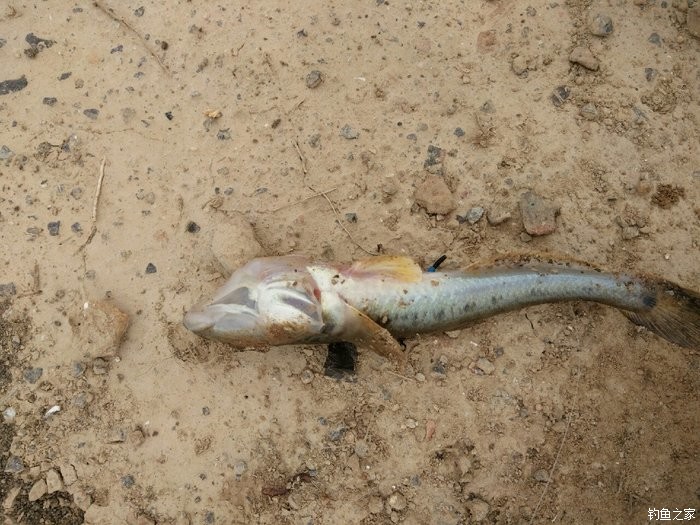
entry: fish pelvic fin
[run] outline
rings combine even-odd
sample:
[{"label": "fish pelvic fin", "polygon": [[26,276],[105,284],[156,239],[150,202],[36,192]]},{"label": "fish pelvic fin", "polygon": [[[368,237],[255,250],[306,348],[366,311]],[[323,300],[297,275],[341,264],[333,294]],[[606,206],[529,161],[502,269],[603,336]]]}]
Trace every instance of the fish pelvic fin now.
[{"label": "fish pelvic fin", "polygon": [[635,324],[643,326],[663,338],[680,346],[695,350],[700,352],[700,293],[684,288],[667,281],[648,279],[650,294],[645,300],[650,306],[647,310],[637,311],[622,311]]},{"label": "fish pelvic fin", "polygon": [[403,256],[377,256],[371,258],[361,259],[352,264],[348,273],[351,275],[361,277],[386,277],[406,282],[419,282],[422,277],[422,269],[413,259]]},{"label": "fish pelvic fin", "polygon": [[350,305],[346,304],[346,329],[349,333],[349,338],[358,344],[368,348],[377,354],[386,358],[390,361],[399,366],[401,371],[406,366],[406,356],[397,340],[390,333],[390,332],[375,322],[365,314]]}]

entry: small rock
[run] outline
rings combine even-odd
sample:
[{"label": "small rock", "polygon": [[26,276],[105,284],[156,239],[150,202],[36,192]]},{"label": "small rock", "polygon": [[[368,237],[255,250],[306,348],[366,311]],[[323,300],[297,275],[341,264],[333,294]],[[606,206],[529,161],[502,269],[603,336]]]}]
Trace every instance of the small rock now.
[{"label": "small rock", "polygon": [[532,236],[525,232],[521,232],[519,236],[519,239],[524,243],[528,243],[532,241]]},{"label": "small rock", "polygon": [[109,444],[113,444],[124,443],[127,437],[125,429],[120,428],[116,428],[118,429],[113,429],[110,435],[106,441]]},{"label": "small rock", "polygon": [[622,228],[622,236],[623,240],[630,240],[640,236],[640,232],[638,226],[626,226]]},{"label": "small rock", "polygon": [[556,230],[556,217],[561,209],[556,205],[531,191],[529,191],[523,194],[519,203],[525,231],[530,235],[535,236],[539,236],[551,234]]},{"label": "small rock", "polygon": [[476,224],[480,220],[484,213],[484,209],[481,207],[472,207],[467,213],[465,217],[466,221],[471,225]]},{"label": "small rock", "polygon": [[46,475],[46,479],[47,491],[49,494],[55,492],[63,490],[63,481],[59,473],[54,469],[50,469]]},{"label": "small rock", "polygon": [[659,34],[654,32],[649,36],[648,41],[653,44],[656,45],[660,46],[662,44],[662,40]]},{"label": "small rock", "polygon": [[243,475],[246,471],[247,470],[247,466],[246,462],[242,460],[239,460],[234,463],[233,469],[234,475],[238,481],[239,480],[240,480]]},{"label": "small rock", "polygon": [[145,7],[143,6],[140,7],[134,10],[134,14],[136,17],[140,17],[144,15],[145,11]]},{"label": "small rock", "polygon": [[[89,524],[87,510],[97,506],[92,506],[92,499],[91,495],[82,490],[77,490],[72,493],[74,502],[76,506],[85,512],[85,522]],[[108,519],[105,523],[109,523],[109,519],[114,519],[113,513]]]},{"label": "small rock", "polygon": [[222,129],[217,132],[217,139],[220,140],[230,140],[231,138],[230,128],[225,128],[227,129]]},{"label": "small rock", "polygon": [[392,510],[401,511],[405,509],[407,505],[407,501],[405,497],[402,493],[397,491],[391,494],[387,499],[387,504]]},{"label": "small rock", "polygon": [[94,359],[93,364],[93,373],[97,375],[102,375],[107,374],[108,370],[108,363],[104,359],[98,357],[98,358]]},{"label": "small rock", "polygon": [[10,511],[14,505],[14,503],[21,490],[21,486],[16,486],[9,490],[3,502],[3,507],[6,511]]},{"label": "small rock", "polygon": [[494,207],[487,212],[487,220],[490,226],[497,226],[512,218],[511,212],[504,208],[500,207]]},{"label": "small rock", "polygon": [[309,384],[313,381],[314,377],[314,375],[312,371],[308,369],[306,369],[302,372],[301,376],[301,380],[303,384]]},{"label": "small rock", "polygon": [[80,198],[82,195],[83,190],[79,187],[75,187],[70,191],[70,195],[75,199],[80,199]]},{"label": "small rock", "polygon": [[121,478],[121,482],[124,487],[127,488],[131,488],[135,484],[135,480],[133,476],[129,474],[127,474]]},{"label": "small rock", "polygon": [[147,274],[152,274],[157,272],[157,269],[155,265],[154,264],[149,262],[146,267],[145,272]]},{"label": "small rock", "polygon": [[484,358],[479,358],[475,364],[475,368],[480,371],[485,375],[491,375],[495,371],[495,367],[493,363],[491,363],[488,359]]},{"label": "small rock", "polygon": [[368,509],[371,514],[380,514],[384,509],[384,505],[382,499],[377,496],[370,496],[368,503]]},{"label": "small rock", "polygon": [[75,233],[82,233],[82,227],[80,223],[78,222],[71,224],[71,231],[73,231]]},{"label": "small rock", "polygon": [[44,496],[47,492],[47,484],[44,479],[40,479],[34,483],[34,484],[31,488],[28,495],[28,501],[31,502],[36,501]]},{"label": "small rock", "polygon": [[418,382],[422,383],[426,381],[426,378],[424,374],[420,372],[417,372],[414,377]]},{"label": "small rock", "polygon": [[61,73],[61,74],[58,78],[59,81],[62,81],[67,79],[73,74],[70,72],[63,72],[65,73]]},{"label": "small rock", "polygon": [[6,160],[14,156],[14,154],[12,150],[8,147],[6,145],[2,145],[0,148],[0,160]]},{"label": "small rock", "polygon": [[15,92],[19,91],[25,88],[28,84],[26,77],[24,75],[17,79],[11,79],[0,82],[0,95],[4,95]]},{"label": "small rock", "polygon": [[309,89],[313,89],[317,87],[322,83],[323,79],[321,72],[317,70],[311,70],[306,76],[305,81],[306,85]]},{"label": "small rock", "polygon": [[589,24],[589,29],[592,34],[596,36],[605,37],[609,36],[613,31],[613,23],[611,18],[605,14],[597,13],[590,19]]},{"label": "small rock", "polygon": [[4,472],[9,473],[18,473],[23,471],[24,467],[23,462],[21,458],[17,456],[10,456],[7,461],[5,465]]},{"label": "small rock", "polygon": [[599,66],[599,62],[593,55],[591,51],[586,47],[582,46],[578,46],[572,50],[569,59],[571,62],[579,64],[584,67],[590,70],[594,71],[598,70]]},{"label": "small rock", "polygon": [[16,414],[16,410],[12,407],[7,407],[3,412],[3,420],[8,423],[10,423],[15,420]]},{"label": "small rock", "polygon": [[43,373],[43,368],[37,367],[25,369],[23,374],[24,378],[28,383],[33,384],[37,382]]},{"label": "small rock", "polygon": [[687,11],[686,22],[686,26],[690,34],[696,38],[700,40],[700,2],[696,1],[692,7],[690,6],[690,2],[688,2],[689,6]]},{"label": "small rock", "polygon": [[50,236],[57,236],[59,235],[60,225],[60,221],[54,221],[48,223],[47,228]]},{"label": "small rock", "polygon": [[354,450],[355,454],[360,458],[366,457],[369,453],[369,447],[367,442],[363,439],[358,439],[355,443]]},{"label": "small rock", "polygon": [[585,104],[580,108],[579,113],[581,116],[587,120],[595,120],[598,116],[598,112],[596,106],[591,102]]},{"label": "small rock", "polygon": [[562,85],[555,88],[550,96],[550,99],[555,106],[558,107],[562,106],[566,100],[570,97],[571,91],[568,86]]},{"label": "small rock", "polygon": [[545,483],[549,480],[549,476],[548,472],[544,469],[538,469],[538,470],[534,472],[533,477],[536,481]]},{"label": "small rock", "polygon": [[427,149],[427,156],[424,162],[424,168],[430,173],[437,174],[441,174],[442,170],[442,164],[446,154],[445,150],[437,146],[430,144]]},{"label": "small rock", "polygon": [[94,120],[98,118],[99,112],[99,110],[95,108],[88,108],[90,109],[85,109],[83,112],[84,115],[89,118]]},{"label": "small rock", "polygon": [[341,132],[340,133],[342,137],[349,140],[356,139],[359,137],[359,133],[352,128],[348,123],[341,128]]},{"label": "small rock", "polygon": [[353,212],[349,212],[345,214],[346,221],[352,223],[356,223],[358,219],[357,214]]},{"label": "small rock", "polygon": [[462,137],[465,135],[465,131],[460,127],[456,127],[454,131],[454,135],[458,137]]},{"label": "small rock", "polygon": [[527,59],[524,56],[520,55],[513,59],[511,63],[511,67],[513,71],[516,75],[521,76],[528,71]]},{"label": "small rock", "polygon": [[471,516],[473,522],[481,522],[487,519],[490,511],[490,507],[488,503],[480,499],[476,498],[468,502],[468,506]]},{"label": "small rock", "polygon": [[[117,355],[120,346],[129,324],[129,316],[111,303],[106,301],[87,302],[87,308],[83,308],[80,321],[76,320],[75,325],[79,322],[80,330],[77,343],[86,357],[93,358],[111,358]],[[73,367],[73,373],[77,372],[80,365],[85,366],[81,364]]]},{"label": "small rock", "polygon": [[15,295],[16,295],[16,288],[15,283],[12,282],[8,283],[0,284],[0,297],[9,297]]},{"label": "small rock", "polygon": [[128,438],[128,443],[135,448],[137,448],[142,445],[145,441],[145,437],[143,432],[139,427],[129,433]]},{"label": "small rock", "polygon": [[93,399],[93,395],[88,392],[81,392],[74,396],[72,400],[72,404],[77,408],[81,409],[87,407],[91,403]]},{"label": "small rock", "polygon": [[456,205],[455,200],[449,188],[442,177],[437,175],[429,175],[425,180],[416,187],[414,195],[415,202],[426,210],[430,214],[437,214],[446,215],[453,211]]},{"label": "small rock", "polygon": [[44,105],[53,106],[57,103],[57,98],[55,97],[44,97],[42,101],[42,102]]},{"label": "small rock", "polygon": [[76,482],[78,478],[77,477],[76,471],[73,465],[69,464],[64,464],[60,466],[60,473],[64,482],[66,486],[69,486]]},{"label": "small rock", "polygon": [[199,232],[201,228],[198,224],[193,221],[189,221],[186,227],[186,231],[190,233],[195,233]]},{"label": "small rock", "polygon": [[645,69],[645,77],[647,81],[651,81],[657,76],[658,72],[657,70],[653,68],[648,67],[646,68]]}]

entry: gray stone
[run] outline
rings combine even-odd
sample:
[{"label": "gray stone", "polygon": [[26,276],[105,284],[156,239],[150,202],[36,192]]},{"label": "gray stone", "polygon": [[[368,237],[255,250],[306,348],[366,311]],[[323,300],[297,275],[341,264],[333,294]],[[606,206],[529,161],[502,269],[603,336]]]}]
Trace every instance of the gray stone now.
[{"label": "gray stone", "polygon": [[599,63],[590,50],[586,47],[582,46],[578,46],[572,50],[569,59],[571,62],[576,63],[590,70],[595,71],[599,69]]},{"label": "gray stone", "polygon": [[6,160],[10,158],[14,155],[13,151],[8,147],[6,145],[2,145],[0,148],[0,160]]},{"label": "gray stone", "polygon": [[38,367],[29,368],[24,370],[23,377],[28,383],[33,384],[37,382],[43,373],[43,368]]},{"label": "gray stone", "polygon": [[40,479],[34,483],[34,484],[31,488],[28,495],[28,501],[31,502],[36,501],[42,497],[47,493],[47,484],[44,479]]},{"label": "gray stone", "polygon": [[527,60],[524,56],[518,56],[513,59],[511,64],[511,68],[516,75],[520,76],[528,71]]},{"label": "gray stone", "polygon": [[16,288],[15,283],[12,282],[8,283],[0,284],[0,297],[7,297],[11,296],[16,295]]},{"label": "gray stone", "polygon": [[24,471],[24,466],[23,462],[21,458],[17,456],[10,456],[7,461],[3,472],[12,473],[18,473]]},{"label": "gray stone", "polygon": [[355,131],[349,124],[345,124],[341,129],[340,133],[343,138],[350,140],[357,139],[359,136],[359,132]]},{"label": "gray stone", "polygon": [[538,469],[538,470],[534,472],[533,477],[536,481],[540,482],[545,483],[550,480],[548,472],[544,469]]},{"label": "gray stone", "polygon": [[598,116],[598,110],[594,104],[589,102],[585,104],[580,108],[579,113],[581,116],[587,120],[595,120]]},{"label": "gray stone", "polygon": [[592,34],[596,36],[605,37],[609,36],[613,31],[613,23],[611,18],[604,14],[598,13],[591,17],[589,24],[589,29]]},{"label": "gray stone", "polygon": [[467,213],[465,217],[467,222],[472,225],[477,223],[480,220],[484,213],[484,209],[481,207],[472,207]]},{"label": "gray stone", "polygon": [[321,84],[323,80],[323,76],[319,70],[311,70],[306,76],[305,81],[306,85],[309,89],[313,89],[317,87]]}]

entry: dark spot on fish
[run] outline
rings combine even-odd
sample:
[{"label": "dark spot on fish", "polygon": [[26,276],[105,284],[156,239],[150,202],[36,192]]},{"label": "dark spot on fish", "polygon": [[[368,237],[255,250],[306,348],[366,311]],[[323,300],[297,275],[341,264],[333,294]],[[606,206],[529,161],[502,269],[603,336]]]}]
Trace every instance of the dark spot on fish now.
[{"label": "dark spot on fish", "polygon": [[495,305],[497,303],[498,299],[496,296],[492,296],[491,299],[491,303]]},{"label": "dark spot on fish", "polygon": [[436,314],[436,318],[439,320],[444,320],[445,318],[445,313],[444,309],[440,309]]},{"label": "dark spot on fish", "polygon": [[643,303],[646,307],[650,308],[654,308],[657,304],[657,300],[655,296],[648,295],[643,297]]},{"label": "dark spot on fish", "polygon": [[471,309],[471,305],[468,303],[466,304],[465,304],[463,308],[463,312],[467,312]]}]

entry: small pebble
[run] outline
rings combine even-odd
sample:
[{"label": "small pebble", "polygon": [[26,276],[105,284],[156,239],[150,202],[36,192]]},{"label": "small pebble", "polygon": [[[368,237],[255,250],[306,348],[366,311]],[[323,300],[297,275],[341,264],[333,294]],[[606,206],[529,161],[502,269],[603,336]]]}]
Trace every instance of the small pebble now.
[{"label": "small pebble", "polygon": [[0,284],[0,297],[7,297],[11,296],[16,295],[16,288],[15,283],[12,282],[8,283]]},{"label": "small pebble", "polygon": [[76,378],[81,377],[84,373],[86,369],[86,365],[82,362],[78,361],[73,361],[71,364],[71,372],[72,376]]},{"label": "small pebble", "polygon": [[93,360],[93,373],[97,375],[105,375],[108,371],[108,362],[101,358],[97,358]]},{"label": "small pebble", "polygon": [[12,407],[7,407],[3,412],[3,418],[5,422],[10,423],[13,421],[16,416],[16,410]]},{"label": "small pebble", "polygon": [[520,55],[513,59],[511,64],[511,68],[516,75],[521,76],[528,71],[527,60],[524,56]]},{"label": "small pebble", "polygon": [[592,34],[596,36],[605,37],[609,36],[613,31],[613,23],[611,18],[605,14],[597,13],[590,20],[589,25],[589,29]]},{"label": "small pebble", "polygon": [[135,480],[133,476],[129,474],[122,477],[121,480],[122,485],[126,488],[131,488],[135,484]]},{"label": "small pebble", "polygon": [[123,46],[124,45],[120,44],[110,50],[110,54],[118,53],[123,51]]},{"label": "small pebble", "polygon": [[305,81],[307,88],[313,89],[317,87],[322,83],[323,79],[321,72],[317,70],[311,70],[306,76]]},{"label": "small pebble", "polygon": [[60,473],[63,480],[66,485],[69,486],[76,482],[78,478],[77,477],[76,471],[74,466],[67,463],[60,466]]},{"label": "small pebble", "polygon": [[44,105],[50,106],[54,106],[57,102],[57,98],[55,97],[44,97],[42,101]]},{"label": "small pebble", "polygon": [[548,472],[544,469],[538,469],[538,470],[534,472],[533,477],[536,481],[541,482],[546,482],[549,480],[549,476]]},{"label": "small pebble", "polygon": [[369,453],[369,447],[367,442],[363,439],[358,439],[355,443],[354,450],[355,454],[360,458],[366,457]]},{"label": "small pebble", "polygon": [[24,470],[24,466],[23,462],[21,458],[17,456],[10,456],[7,461],[5,465],[4,472],[9,473],[18,473]]},{"label": "small pebble", "polygon": [[168,120],[173,120],[174,117],[172,112],[170,111],[166,112],[165,111],[165,115]]},{"label": "small pebble", "polygon": [[33,502],[38,500],[44,496],[47,492],[47,485],[45,479],[39,479],[34,483],[29,492],[28,497],[28,502]]},{"label": "small pebble", "polygon": [[51,493],[63,490],[63,481],[59,473],[55,469],[51,469],[46,473],[46,478],[47,492]]},{"label": "small pebble", "polygon": [[352,223],[356,223],[358,219],[357,216],[357,214],[353,212],[350,212],[345,214],[346,221]]},{"label": "small pebble", "polygon": [[531,191],[522,194],[519,204],[525,230],[529,235],[536,236],[541,236],[553,233],[556,229],[556,218],[560,210],[559,206],[542,197]]},{"label": "small pebble", "polygon": [[58,78],[59,81],[62,81],[67,79],[73,74],[70,72],[63,72]]},{"label": "small pebble", "polygon": [[145,7],[143,6],[140,7],[134,10],[134,14],[136,17],[140,17],[144,15],[145,11]]},{"label": "small pebble", "polygon": [[510,212],[504,208],[497,208],[492,209],[487,212],[487,220],[490,226],[497,226],[501,224],[510,219],[512,216]]},{"label": "small pebble", "polygon": [[387,499],[387,505],[392,509],[397,511],[401,511],[405,509],[407,505],[407,502],[405,497],[402,493],[397,491],[391,494]]},{"label": "small pebble", "polygon": [[149,262],[147,265],[145,272],[147,274],[152,274],[157,272],[157,270],[156,266],[152,263]]},{"label": "small pebble", "polygon": [[83,112],[84,115],[89,118],[94,120],[97,119],[97,118],[99,114],[99,110],[94,108],[89,108],[91,109],[85,109]]},{"label": "small pebble", "polygon": [[23,376],[28,383],[33,384],[39,380],[43,373],[43,368],[37,367],[32,368],[24,369]]},{"label": "small pebble", "polygon": [[647,81],[652,81],[657,75],[658,74],[657,70],[653,68],[648,67],[646,68],[645,69],[645,77]]},{"label": "small pebble", "polygon": [[200,231],[200,226],[194,222],[193,221],[189,221],[186,227],[186,231],[190,233],[196,233]]},{"label": "small pebble", "polygon": [[630,240],[639,237],[640,233],[639,228],[635,226],[627,226],[622,228],[622,236],[623,240]]},{"label": "small pebble", "polygon": [[352,128],[349,124],[345,124],[341,129],[340,133],[343,138],[350,140],[356,139],[359,137],[359,133]]},{"label": "small pebble", "polygon": [[598,116],[598,112],[596,106],[591,102],[585,104],[580,108],[579,113],[581,116],[587,120],[595,120]]},{"label": "small pebble", "polygon": [[202,408],[202,413],[205,417],[206,416],[210,415],[210,408],[206,406]]},{"label": "small pebble", "polygon": [[15,155],[14,154],[12,150],[8,147],[6,145],[2,145],[0,148],[0,160],[5,160],[10,158]]},{"label": "small pebble", "polygon": [[484,209],[481,207],[472,207],[467,213],[465,217],[467,222],[472,225],[477,223],[480,220],[484,213]]},{"label": "small pebble", "polygon": [[82,194],[83,190],[79,187],[75,187],[70,191],[70,195],[76,200],[80,198]]},{"label": "small pebble", "polygon": [[60,221],[54,221],[48,223],[47,228],[50,236],[57,236],[59,235],[60,225]]},{"label": "small pebble", "polygon": [[239,461],[236,461],[233,467],[234,476],[235,476],[237,480],[239,480],[247,470],[247,466],[246,462],[242,460],[237,460]]},{"label": "small pebble", "polygon": [[219,130],[217,133],[217,139],[220,140],[227,140],[231,139],[230,127],[225,129]]},{"label": "small pebble", "polygon": [[465,135],[465,131],[460,127],[456,127],[454,131],[454,135],[458,137],[462,137]]},{"label": "small pebble", "polygon": [[15,92],[19,91],[25,88],[28,84],[26,77],[24,75],[17,79],[11,79],[3,81],[0,81],[0,95],[4,95]]},{"label": "small pebble", "polygon": [[570,97],[571,92],[569,86],[562,85],[555,88],[550,96],[551,102],[557,107],[562,106],[566,100]]},{"label": "small pebble", "polygon": [[477,523],[484,522],[488,517],[490,510],[489,504],[482,500],[477,498],[478,499],[474,499],[468,503],[468,507],[471,515],[471,523]]},{"label": "small pebble", "polygon": [[590,70],[595,71],[599,69],[599,63],[590,50],[586,47],[582,46],[578,46],[572,50],[569,59],[571,62],[576,63]]},{"label": "small pebble", "polygon": [[484,358],[479,358],[475,364],[475,368],[480,371],[485,375],[491,375],[495,372],[495,367],[493,363],[491,363],[488,359]]},{"label": "small pebble", "polygon": [[81,226],[80,223],[76,222],[71,225],[71,230],[75,233],[80,233],[83,231]]},{"label": "small pebble", "polygon": [[308,369],[305,369],[301,374],[301,380],[303,384],[309,384],[313,381],[314,377],[314,375],[312,371]]},{"label": "small pebble", "polygon": [[414,194],[415,202],[430,214],[434,214],[447,215],[454,210],[456,203],[451,191],[447,185],[443,177],[438,175],[429,175],[423,182],[417,185]]},{"label": "small pebble", "polygon": [[519,239],[524,243],[528,243],[532,241],[532,236],[525,232],[521,232],[519,236]]},{"label": "small pebble", "polygon": [[659,47],[662,43],[662,40],[659,34],[654,32],[649,36],[648,41],[653,44],[655,45],[659,45]]}]

